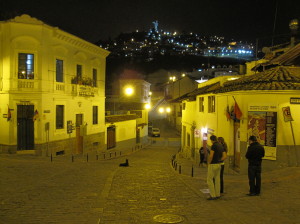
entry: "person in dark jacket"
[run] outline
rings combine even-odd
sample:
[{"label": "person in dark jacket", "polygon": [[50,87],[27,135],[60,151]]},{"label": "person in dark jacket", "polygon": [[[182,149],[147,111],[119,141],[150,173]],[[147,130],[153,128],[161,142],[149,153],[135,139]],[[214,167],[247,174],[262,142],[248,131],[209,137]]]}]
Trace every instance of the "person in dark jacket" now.
[{"label": "person in dark jacket", "polygon": [[261,186],[261,169],[262,159],[265,155],[265,151],[263,146],[262,145],[258,143],[257,138],[254,136],[250,136],[249,139],[249,144],[248,149],[246,155],[247,160],[248,158],[248,175],[250,190],[248,195],[251,196],[257,196],[260,194]]}]

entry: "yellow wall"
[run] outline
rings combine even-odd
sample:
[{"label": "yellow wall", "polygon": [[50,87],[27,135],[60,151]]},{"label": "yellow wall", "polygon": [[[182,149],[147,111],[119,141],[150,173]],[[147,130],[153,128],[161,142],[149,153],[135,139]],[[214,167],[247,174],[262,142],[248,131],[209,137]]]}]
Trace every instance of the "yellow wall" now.
[{"label": "yellow wall", "polygon": [[[116,142],[120,142],[129,140],[137,138],[136,137],[136,120],[128,120],[126,121],[116,122],[112,124],[108,123],[107,122],[105,126],[107,130],[108,126],[115,125],[116,133]],[[105,132],[105,144],[107,144],[107,132]]]},{"label": "yellow wall", "polygon": [[[277,144],[277,156],[276,160],[283,164],[289,164],[289,162],[285,160],[290,158],[283,158],[283,150],[286,151],[293,147],[293,140],[291,130],[290,122],[285,122],[282,111],[282,107],[290,106],[293,119],[292,124],[297,147],[300,145],[300,104],[290,104],[290,97],[300,97],[300,91],[248,91],[234,92],[234,95],[228,94],[221,94],[215,95],[216,99],[216,112],[212,113],[207,113],[208,103],[208,95],[200,95],[205,98],[204,103],[205,112],[199,112],[199,96],[197,97],[197,101],[188,102],[187,100],[182,103],[186,103],[186,110],[183,110],[182,126],[186,126],[186,132],[191,134],[191,128],[194,121],[197,129],[208,128],[208,139],[210,135],[213,134],[224,137],[229,149],[228,155],[231,156],[234,154],[234,123],[232,119],[228,120],[226,116],[226,109],[228,104],[230,109],[234,104],[233,95],[243,114],[240,124],[240,141],[238,147],[240,147],[241,157],[241,164],[245,164],[245,157],[246,147],[248,140],[248,105],[277,105],[277,132],[276,136]],[[195,139],[195,147],[199,148],[202,144],[203,139],[201,134],[200,137]],[[186,145],[182,145],[184,150],[191,150],[192,147],[187,148]],[[293,157],[299,157],[296,151],[295,154],[289,154]],[[186,152],[187,156],[191,155],[191,152]],[[208,140],[208,145],[212,143]]]},{"label": "yellow wall", "polygon": [[[110,52],[104,50],[97,46],[63,31],[45,24],[41,21],[23,14],[22,16],[9,21],[0,23],[0,91],[1,95],[0,116],[0,126],[5,128],[8,131],[0,134],[0,144],[17,145],[17,105],[26,102],[34,105],[34,110],[38,110],[39,114],[39,118],[34,122],[34,139],[36,144],[46,143],[45,123],[50,122],[50,141],[55,141],[69,138],[66,127],[66,122],[71,119],[75,124],[75,117],[77,113],[83,114],[84,123],[87,123],[87,135],[105,132],[104,108],[105,94],[105,72],[106,58]],[[80,86],[71,84],[71,79],[76,76],[76,64],[82,65],[82,77],[87,77],[92,78],[92,70],[97,68],[97,87],[92,89],[94,96],[80,96],[77,91],[73,92]],[[18,53],[30,53],[34,54],[34,80],[18,79]],[[64,129],[55,129],[56,109],[56,105],[65,105]],[[63,73],[64,79],[64,83],[56,82],[56,59],[61,59],[64,63],[64,68]],[[92,122],[92,106],[98,106],[98,124],[93,126]],[[7,104],[14,110],[11,121],[7,122],[3,117],[7,110]],[[20,85],[20,83],[29,84],[33,86],[29,88]],[[74,131],[71,136],[75,137]]]}]

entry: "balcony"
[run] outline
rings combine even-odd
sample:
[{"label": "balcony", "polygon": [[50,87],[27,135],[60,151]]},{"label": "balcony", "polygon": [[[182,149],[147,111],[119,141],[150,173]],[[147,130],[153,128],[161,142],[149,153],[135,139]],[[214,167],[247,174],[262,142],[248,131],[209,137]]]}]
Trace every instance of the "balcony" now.
[{"label": "balcony", "polygon": [[77,85],[75,85],[73,83],[71,93],[74,96],[91,97],[94,97],[98,90],[99,89],[91,86]]},{"label": "balcony", "polygon": [[64,92],[65,90],[65,83],[57,82],[56,81],[55,88],[56,91]]},{"label": "balcony", "polygon": [[17,83],[17,87],[18,89],[22,89],[22,91],[36,91],[38,88],[38,81],[33,79],[18,79]]}]

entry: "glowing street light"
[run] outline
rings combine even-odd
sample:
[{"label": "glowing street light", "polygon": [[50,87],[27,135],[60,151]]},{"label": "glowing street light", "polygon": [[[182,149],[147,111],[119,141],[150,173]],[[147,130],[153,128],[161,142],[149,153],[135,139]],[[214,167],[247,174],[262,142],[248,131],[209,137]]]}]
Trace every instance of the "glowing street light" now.
[{"label": "glowing street light", "polygon": [[145,109],[148,110],[152,107],[151,106],[148,102],[145,106]]},{"label": "glowing street light", "polygon": [[175,76],[171,76],[170,78],[171,79],[169,80],[174,82],[176,79],[176,77]]},{"label": "glowing street light", "polygon": [[164,108],[160,107],[162,108],[159,108],[159,112],[162,113],[164,113],[165,109],[164,111]]},{"label": "glowing street light", "polygon": [[170,107],[167,107],[166,110],[167,113],[170,113],[171,111]]},{"label": "glowing street light", "polygon": [[132,95],[134,91],[132,87],[128,87],[126,88],[125,89],[125,95],[130,96]]}]

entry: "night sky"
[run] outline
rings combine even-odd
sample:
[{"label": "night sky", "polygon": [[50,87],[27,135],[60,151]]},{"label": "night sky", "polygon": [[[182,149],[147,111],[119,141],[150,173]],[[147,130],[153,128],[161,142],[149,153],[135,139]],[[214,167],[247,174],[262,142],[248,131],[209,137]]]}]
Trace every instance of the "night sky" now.
[{"label": "night sky", "polygon": [[2,21],[22,14],[28,14],[41,20],[48,24],[59,28],[91,42],[108,39],[109,37],[114,38],[122,32],[129,32],[137,30],[144,31],[149,30],[152,26],[152,21],[159,20],[159,28],[167,31],[194,32],[203,35],[216,35],[239,40],[246,40],[254,42],[256,38],[271,37],[273,30],[275,17],[276,5],[278,5],[276,18],[275,35],[287,34],[290,32],[288,25],[290,20],[295,18],[300,19],[300,0],[254,0],[250,1],[240,0],[130,0],[87,0],[83,1],[75,0],[46,1],[40,0],[33,1],[29,0],[0,0],[0,17]]}]

